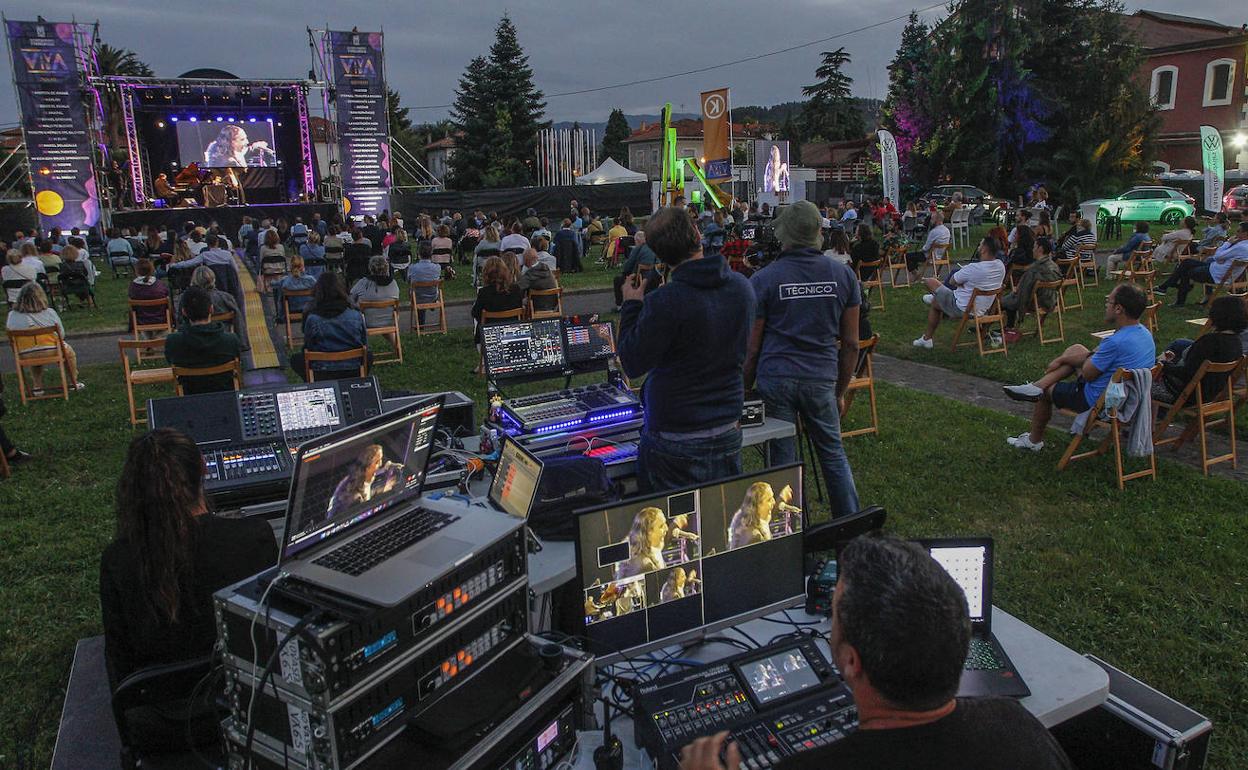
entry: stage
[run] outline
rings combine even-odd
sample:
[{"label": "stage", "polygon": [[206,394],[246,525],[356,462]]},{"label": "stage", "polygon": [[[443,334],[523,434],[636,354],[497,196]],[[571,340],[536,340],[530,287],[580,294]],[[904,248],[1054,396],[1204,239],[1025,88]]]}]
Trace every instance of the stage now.
[{"label": "stage", "polygon": [[327,223],[342,212],[334,203],[287,203],[283,204],[263,204],[242,206],[157,208],[114,212],[112,216],[113,227],[130,228],[133,232],[146,225],[172,226],[180,230],[187,221],[206,227],[215,222],[220,226],[223,234],[234,241],[245,215],[257,220],[267,218],[275,221],[282,217],[292,225],[298,216],[307,224],[311,222],[313,214],[319,213]]}]

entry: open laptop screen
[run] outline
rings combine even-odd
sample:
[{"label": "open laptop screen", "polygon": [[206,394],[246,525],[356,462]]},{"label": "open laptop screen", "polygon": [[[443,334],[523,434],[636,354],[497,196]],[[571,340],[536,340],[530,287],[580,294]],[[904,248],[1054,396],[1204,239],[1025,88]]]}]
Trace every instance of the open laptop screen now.
[{"label": "open laptop screen", "polygon": [[415,405],[305,444],[298,454],[292,482],[292,494],[288,514],[283,558],[346,532],[399,503],[419,495],[441,405],[439,400]]},{"label": "open laptop screen", "polygon": [[991,540],[956,539],[947,541],[931,540],[922,541],[932,558],[942,565],[962,589],[967,599],[969,614],[972,623],[982,623],[991,602]]},{"label": "open laptop screen", "polygon": [[519,443],[509,437],[504,440],[501,451],[497,471],[494,476],[489,493],[490,502],[515,518],[527,519],[538,489],[543,466],[540,460],[523,449]]}]

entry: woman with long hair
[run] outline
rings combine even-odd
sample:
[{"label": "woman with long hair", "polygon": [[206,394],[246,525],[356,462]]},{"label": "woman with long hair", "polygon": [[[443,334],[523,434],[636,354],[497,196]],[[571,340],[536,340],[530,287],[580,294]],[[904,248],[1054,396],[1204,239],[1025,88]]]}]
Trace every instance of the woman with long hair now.
[{"label": "woman with long hair", "polygon": [[617,565],[615,579],[621,579],[665,568],[666,564],[662,551],[668,530],[667,520],[662,510],[654,507],[648,507],[640,510],[635,516],[627,537],[629,548],[629,558]]},{"label": "woman with long hair", "polygon": [[825,255],[843,264],[848,264],[851,259],[851,249],[848,237],[843,229],[834,229],[831,232],[829,240],[831,247],[824,252]]},{"label": "woman with long hair", "polygon": [[252,518],[219,518],[210,514],[203,490],[204,460],[197,445],[184,432],[160,428],[132,440],[116,491],[117,528],[114,541],[104,550],[100,566],[100,597],[105,637],[105,659],[113,686],[135,671],[147,666],[196,658],[210,654],[216,638],[211,594],[277,563],[277,548],[271,529],[265,521]]},{"label": "woman with long hair", "polygon": [[353,463],[346,476],[342,478],[336,486],[328,507],[327,515],[331,517],[361,502],[367,502],[394,489],[401,479],[404,466],[400,463],[385,460],[383,448],[378,444],[371,444],[363,449]]},{"label": "woman with long hair", "polygon": [[[353,305],[341,278],[334,272],[325,272],[317,280],[313,288],[312,303],[306,308],[303,326],[305,351],[338,352],[367,347],[367,329],[363,314]],[[361,365],[357,359],[338,362],[315,362],[311,365],[319,379],[332,379],[357,376]],[[290,365],[301,376],[306,376],[304,353],[300,351],[291,356]]]},{"label": "woman with long hair", "polygon": [[[476,341],[479,345],[482,339],[481,330],[482,312],[487,311],[494,313],[514,310],[523,307],[524,293],[512,276],[512,270],[501,256],[494,256],[485,261],[480,277],[481,285],[471,312],[477,326],[475,336]],[[479,366],[473,373],[481,374]]]},{"label": "woman with long hair", "polygon": [[[75,351],[64,339],[65,334],[63,324],[57,311],[49,307],[46,294],[38,283],[27,283],[20,290],[13,308],[8,315],[5,329],[12,331],[51,327],[55,326],[60,330],[62,351],[65,357],[69,389],[83,390],[86,386],[78,380],[78,369]],[[49,333],[31,337],[22,337],[19,346],[19,355],[54,349],[56,344],[56,335]],[[42,395],[44,366],[33,366],[28,368],[31,374],[34,395]]]},{"label": "woman with long hair", "polygon": [[728,548],[737,548],[771,539],[770,524],[773,511],[775,507],[775,496],[770,484],[765,482],[755,482],[748,487],[741,505],[731,519],[728,536]]}]

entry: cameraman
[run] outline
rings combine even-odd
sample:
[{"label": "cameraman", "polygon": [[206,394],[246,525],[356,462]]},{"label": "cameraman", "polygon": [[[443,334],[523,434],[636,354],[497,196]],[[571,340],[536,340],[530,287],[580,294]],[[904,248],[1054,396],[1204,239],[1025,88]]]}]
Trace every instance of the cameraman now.
[{"label": "cameraman", "polygon": [[[784,209],[776,221],[776,233],[782,248],[780,256],[750,278],[758,304],[745,363],[745,382],[747,389],[755,385],[764,401],[767,415],[795,423],[798,416],[814,441],[818,460],[830,490],[832,517],[854,514],[860,509],[854,479],[841,441],[840,420],[843,410],[843,398],[858,360],[860,287],[850,268],[822,254],[821,216],[812,202],[800,201]],[[777,465],[792,462],[796,457],[796,438],[772,440],[772,458]]]}]

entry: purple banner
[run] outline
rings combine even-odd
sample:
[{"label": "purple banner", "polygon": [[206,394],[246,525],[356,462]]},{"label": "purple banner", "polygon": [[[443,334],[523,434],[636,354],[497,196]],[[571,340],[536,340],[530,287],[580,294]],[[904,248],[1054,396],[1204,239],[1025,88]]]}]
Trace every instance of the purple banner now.
[{"label": "purple banner", "polygon": [[7,21],[7,27],[26,148],[31,169],[34,200],[44,234],[53,226],[64,229],[95,226],[99,219],[100,210],[93,170],[92,151],[81,90],[72,24]]},{"label": "purple banner", "polygon": [[389,208],[390,168],[390,152],[383,58],[383,38],[381,33],[341,32],[330,31],[328,44],[333,65],[339,153],[346,213],[351,216],[376,215]]}]

